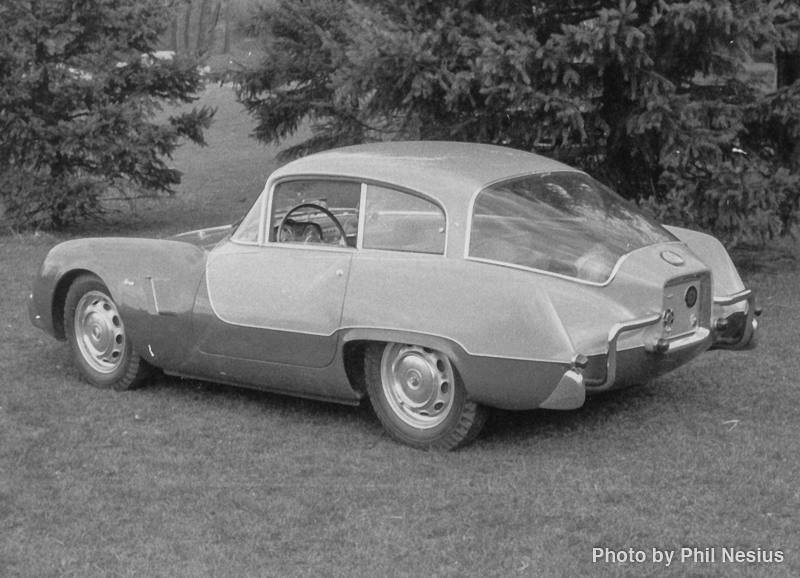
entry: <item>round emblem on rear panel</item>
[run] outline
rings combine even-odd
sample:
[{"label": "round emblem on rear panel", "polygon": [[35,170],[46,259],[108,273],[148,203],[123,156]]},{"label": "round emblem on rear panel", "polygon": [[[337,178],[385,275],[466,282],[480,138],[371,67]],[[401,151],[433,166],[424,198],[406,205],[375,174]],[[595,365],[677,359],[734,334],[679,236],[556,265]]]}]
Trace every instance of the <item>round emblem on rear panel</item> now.
[{"label": "round emblem on rear panel", "polygon": [[672,331],[672,329],[675,319],[675,312],[671,309],[666,309],[663,313],[662,318],[664,329],[664,331],[668,333]]},{"label": "round emblem on rear panel", "polygon": [[672,251],[668,250],[661,252],[661,257],[668,263],[675,266],[682,266],[685,262],[684,258],[680,255]]}]

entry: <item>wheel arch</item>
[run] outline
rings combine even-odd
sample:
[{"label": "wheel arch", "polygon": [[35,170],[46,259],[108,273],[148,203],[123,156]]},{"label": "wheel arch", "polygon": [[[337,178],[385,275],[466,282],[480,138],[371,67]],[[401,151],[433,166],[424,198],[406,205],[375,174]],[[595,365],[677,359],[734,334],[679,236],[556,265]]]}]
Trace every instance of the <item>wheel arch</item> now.
[{"label": "wheel arch", "polygon": [[83,275],[93,275],[100,278],[96,273],[90,270],[81,268],[77,268],[68,271],[59,278],[55,286],[51,303],[51,310],[53,331],[56,338],[60,340],[66,340],[65,313],[65,308],[67,296],[70,288],[77,278]]},{"label": "wheel arch", "polygon": [[364,354],[367,347],[372,344],[386,344],[391,342],[412,344],[437,350],[447,355],[451,362],[467,382],[461,367],[468,365],[463,362],[467,354],[462,347],[454,341],[442,336],[399,330],[371,328],[367,328],[348,330],[342,337],[342,349],[341,356],[345,372],[353,390],[363,396],[367,395],[364,361]]},{"label": "wheel arch", "polygon": [[[376,330],[367,332],[354,332],[343,346],[343,355],[347,358],[361,357],[361,372],[355,371],[353,366],[346,370],[351,381],[354,377],[362,379],[364,393],[387,434],[402,443],[424,450],[434,449],[453,450],[461,448],[477,436],[489,415],[489,409],[471,399],[463,378],[456,365],[460,347],[443,337],[405,331]],[[391,366],[392,377],[387,377],[386,370]],[[395,362],[399,365],[395,373]]]}]

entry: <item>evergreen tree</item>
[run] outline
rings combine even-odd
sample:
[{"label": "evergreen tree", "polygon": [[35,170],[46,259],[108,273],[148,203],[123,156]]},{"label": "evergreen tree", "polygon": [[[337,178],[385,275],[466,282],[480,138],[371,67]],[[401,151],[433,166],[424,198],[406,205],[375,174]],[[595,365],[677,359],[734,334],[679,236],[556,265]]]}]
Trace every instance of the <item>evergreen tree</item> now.
[{"label": "evergreen tree", "polygon": [[214,112],[205,108],[155,122],[154,117],[162,102],[189,103],[203,86],[195,62],[186,59],[160,60],[151,56],[168,21],[168,6],[161,0],[4,0],[0,8],[0,208],[5,208],[5,219],[15,227],[51,225],[63,226],[103,211],[102,199],[112,189],[124,195],[168,193],[180,180],[180,173],[164,163],[183,137],[203,145],[203,129],[208,127]]},{"label": "evergreen tree", "polygon": [[628,197],[648,205],[661,219],[715,232],[731,242],[772,237],[791,229],[798,221],[800,177],[790,170],[794,144],[800,136],[800,87],[797,82],[776,90],[745,72],[754,55],[776,50],[789,53],[798,49],[800,10],[795,0],[440,0],[281,0],[257,13],[252,27],[266,39],[263,63],[238,73],[239,96],[257,120],[256,138],[274,143],[295,132],[302,122],[311,122],[314,132],[311,138],[283,152],[288,157],[358,142],[401,139],[477,141],[539,151],[588,170]]}]

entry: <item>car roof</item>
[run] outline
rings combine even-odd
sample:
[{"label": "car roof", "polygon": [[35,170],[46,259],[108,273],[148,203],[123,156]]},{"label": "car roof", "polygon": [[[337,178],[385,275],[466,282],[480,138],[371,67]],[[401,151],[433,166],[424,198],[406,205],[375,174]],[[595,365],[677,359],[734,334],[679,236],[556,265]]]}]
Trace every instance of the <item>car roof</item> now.
[{"label": "car roof", "polygon": [[451,208],[469,200],[476,191],[494,182],[525,175],[555,171],[576,171],[571,167],[539,155],[500,146],[470,143],[431,141],[400,141],[351,146],[310,155],[291,162],[273,173],[271,180],[293,176],[329,176],[383,182],[429,194]]}]

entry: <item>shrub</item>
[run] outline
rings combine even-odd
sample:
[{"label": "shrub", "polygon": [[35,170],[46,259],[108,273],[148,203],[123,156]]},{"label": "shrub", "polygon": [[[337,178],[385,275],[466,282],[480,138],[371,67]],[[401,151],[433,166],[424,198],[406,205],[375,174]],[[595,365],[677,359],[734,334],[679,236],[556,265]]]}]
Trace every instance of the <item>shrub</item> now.
[{"label": "shrub", "polygon": [[0,203],[4,208],[6,223],[16,228],[35,226],[63,226],[104,212],[103,198],[111,189],[129,195],[169,193],[181,176],[164,163],[183,137],[203,144],[203,129],[209,125],[214,111],[204,108],[156,122],[153,116],[163,102],[191,102],[202,86],[195,62],[187,59],[162,60],[150,58],[166,20],[166,5],[160,0],[143,0],[133,3],[122,0],[6,0],[0,7]]},{"label": "shrub", "polygon": [[236,75],[240,98],[257,121],[256,138],[277,143],[309,120],[315,129],[311,138],[283,152],[288,157],[351,143],[403,139],[478,141],[540,151],[590,171],[626,196],[652,208],[668,221],[711,230],[732,244],[745,239],[765,239],[789,231],[797,222],[797,182],[793,167],[800,97],[792,86],[767,95],[762,82],[745,74],[751,55],[798,48],[800,10],[794,2],[745,0],[579,0],[569,3],[544,1],[416,0],[282,0],[257,12],[251,29],[263,31],[265,58]]}]

